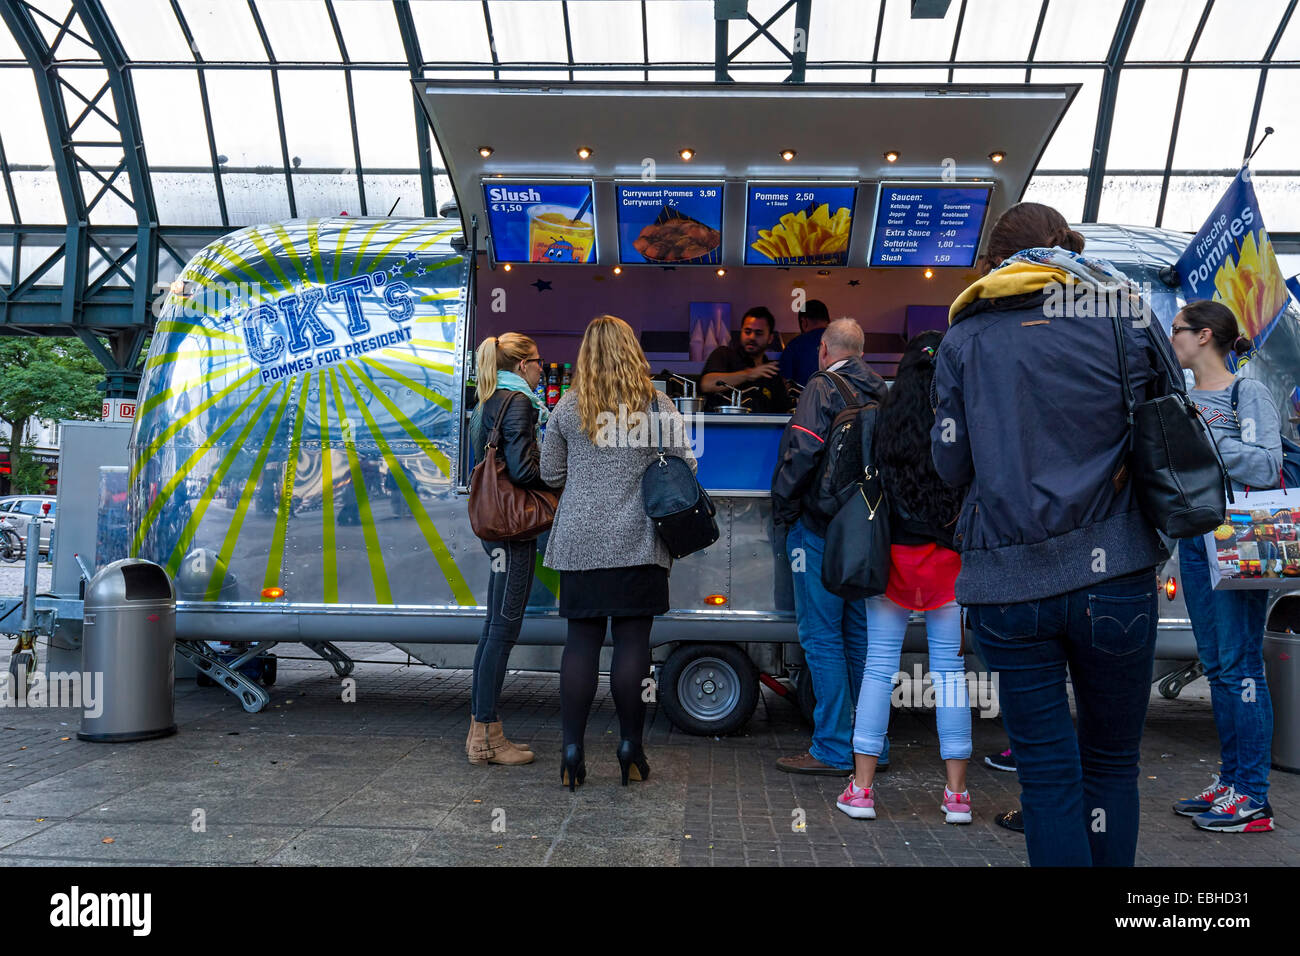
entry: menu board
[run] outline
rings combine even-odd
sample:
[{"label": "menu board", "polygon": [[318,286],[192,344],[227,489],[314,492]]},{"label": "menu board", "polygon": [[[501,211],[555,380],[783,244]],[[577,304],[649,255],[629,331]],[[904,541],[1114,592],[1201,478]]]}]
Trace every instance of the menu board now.
[{"label": "menu board", "polygon": [[747,190],[745,249],[744,264],[751,265],[800,266],[844,266],[847,262],[857,187],[810,184],[750,183]]},{"label": "menu board", "polygon": [[591,182],[539,183],[516,182],[492,179],[483,182],[484,201],[495,260],[504,263],[596,263],[596,248]]},{"label": "menu board", "polygon": [[619,246],[619,261],[624,264],[699,265],[716,265],[721,263],[723,183],[699,184],[642,182],[637,184],[615,184]]},{"label": "menu board", "polygon": [[920,185],[887,183],[881,185],[869,260],[869,266],[970,267],[974,265],[988,208],[991,191],[989,186]]}]

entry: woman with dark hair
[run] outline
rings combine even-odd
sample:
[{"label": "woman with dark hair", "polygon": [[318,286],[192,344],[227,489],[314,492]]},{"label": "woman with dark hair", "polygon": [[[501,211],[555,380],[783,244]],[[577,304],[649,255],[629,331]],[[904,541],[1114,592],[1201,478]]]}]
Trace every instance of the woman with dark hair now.
[{"label": "woman with dark hair", "polygon": [[[1211,696],[1221,747],[1221,769],[1204,792],[1173,804],[1174,813],[1192,817],[1199,828],[1227,832],[1256,832],[1273,830],[1273,812],[1268,799],[1273,712],[1262,659],[1262,644],[1270,591],[1261,589],[1213,590],[1204,538],[1196,537],[1179,542],[1180,569],[1186,604]],[[1172,347],[1183,368],[1193,371],[1196,387],[1189,393],[1207,421],[1236,491],[1277,487],[1282,457],[1278,411],[1266,387],[1256,379],[1235,377],[1226,364],[1229,353],[1246,354],[1252,342],[1240,335],[1236,316],[1220,302],[1201,301],[1188,304],[1175,316],[1171,331]],[[1242,693],[1252,685],[1254,694]]]},{"label": "woman with dark hair", "polygon": [[926,625],[941,755],[946,767],[946,785],[941,805],[948,823],[971,823],[971,807],[965,775],[971,751],[971,717],[961,652],[961,612],[953,593],[961,561],[952,547],[954,527],[965,491],[946,484],[936,473],[929,454],[929,432],[935,418],[929,398],[941,332],[927,330],[908,341],[896,378],[880,410],[874,456],[884,482],[890,510],[891,564],[887,591],[867,601],[868,642],[866,664],[857,704],[853,740],[855,773],[836,805],[852,818],[875,818],[875,793],[872,785],[888,728],[894,677],[899,668],[903,641],[911,611],[923,611]]},{"label": "woman with dark hair", "polygon": [[[1130,430],[1120,371],[1124,361],[1135,398],[1142,402],[1160,389],[1168,344],[1144,322],[1121,321],[1117,344],[1112,315],[1118,308],[1150,314],[1135,285],[1108,262],[1081,254],[1083,239],[1050,207],[1023,202],[1005,211],[990,233],[989,264],[997,266],[962,291],[950,309],[950,327],[939,348],[935,372],[936,411],[930,448],[939,477],[957,487],[969,485],[953,537],[962,562],[955,589],[983,658],[999,682],[999,701],[1017,766],[1029,860],[1035,866],[1133,866],[1138,836],[1140,743],[1150,690],[1158,614],[1155,570],[1169,554],[1138,505],[1127,467]],[[1066,676],[1074,691],[1074,720]]]}]

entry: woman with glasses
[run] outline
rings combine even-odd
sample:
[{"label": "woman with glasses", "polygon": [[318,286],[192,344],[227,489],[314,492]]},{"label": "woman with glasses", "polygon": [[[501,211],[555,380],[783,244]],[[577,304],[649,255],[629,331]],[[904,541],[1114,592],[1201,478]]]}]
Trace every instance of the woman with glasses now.
[{"label": "woman with glasses", "polygon": [[[471,723],[466,745],[468,760],[475,765],[498,764],[515,765],[531,763],[535,757],[528,746],[513,743],[506,738],[496,709],[511,649],[517,641],[533,579],[537,544],[535,540],[505,542],[481,541],[490,561],[487,615],[475,655],[471,697]],[[477,390],[479,402],[470,421],[470,438],[476,461],[484,461],[487,439],[499,421],[501,432],[497,453],[504,459],[510,480],[521,487],[547,489],[540,476],[539,422],[544,425],[548,412],[534,393],[543,369],[536,342],[523,334],[510,332],[485,339],[477,351]]]},{"label": "woman with glasses", "polygon": [[[1207,680],[1221,746],[1221,769],[1204,792],[1173,804],[1174,813],[1191,817],[1198,828],[1227,832],[1257,832],[1273,830],[1273,812],[1267,798],[1274,713],[1263,667],[1262,644],[1270,591],[1261,589],[1213,590],[1204,538],[1196,537],[1179,541],[1180,568],[1186,605]],[[1237,493],[1247,488],[1268,489],[1278,486],[1282,455],[1278,412],[1266,386],[1253,378],[1237,378],[1226,364],[1229,353],[1246,354],[1253,344],[1239,333],[1236,315],[1221,302],[1201,301],[1188,304],[1176,315],[1171,330],[1172,347],[1183,368],[1193,371],[1196,387],[1189,392],[1209,427]]]}]

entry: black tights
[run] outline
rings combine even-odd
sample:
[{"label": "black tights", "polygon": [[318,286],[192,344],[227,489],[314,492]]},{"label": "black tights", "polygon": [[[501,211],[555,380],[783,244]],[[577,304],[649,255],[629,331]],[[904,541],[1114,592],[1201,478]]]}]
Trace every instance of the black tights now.
[{"label": "black tights", "polygon": [[561,662],[560,689],[564,745],[582,745],[589,713],[597,690],[599,656],[605,637],[608,621],[612,620],[613,646],[610,680],[611,690],[619,720],[621,736],[639,744],[642,738],[646,709],[643,682],[649,675],[650,659],[649,638],[653,616],[568,618],[567,639]]}]

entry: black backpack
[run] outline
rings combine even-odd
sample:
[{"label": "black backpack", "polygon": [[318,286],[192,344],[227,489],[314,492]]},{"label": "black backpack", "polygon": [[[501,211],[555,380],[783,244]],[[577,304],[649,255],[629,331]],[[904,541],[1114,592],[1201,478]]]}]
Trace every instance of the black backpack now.
[{"label": "black backpack", "polygon": [[[1300,488],[1300,445],[1281,434],[1282,458],[1282,463],[1280,471],[1280,478],[1284,489]],[[1237,416],[1238,398],[1240,379],[1234,382],[1230,395],[1234,416],[1240,430],[1240,421]]]},{"label": "black backpack", "polygon": [[719,529],[715,518],[716,508],[685,460],[678,456],[665,453],[660,430],[657,457],[643,473],[642,490],[644,509],[673,559],[677,559],[708,547],[719,538]]},{"label": "black backpack", "polygon": [[840,375],[830,371],[820,372],[830,378],[845,403],[845,408],[838,413],[833,420],[823,448],[823,452],[814,482],[814,501],[835,503],[825,514],[820,507],[812,508],[824,522],[829,522],[854,492],[864,473],[863,450],[863,435],[873,435],[880,404],[873,400],[863,403]]}]

